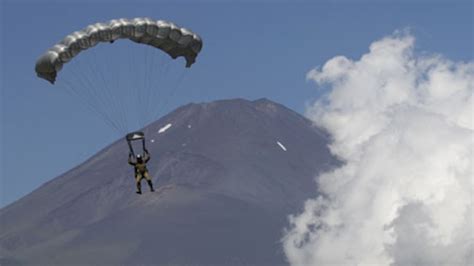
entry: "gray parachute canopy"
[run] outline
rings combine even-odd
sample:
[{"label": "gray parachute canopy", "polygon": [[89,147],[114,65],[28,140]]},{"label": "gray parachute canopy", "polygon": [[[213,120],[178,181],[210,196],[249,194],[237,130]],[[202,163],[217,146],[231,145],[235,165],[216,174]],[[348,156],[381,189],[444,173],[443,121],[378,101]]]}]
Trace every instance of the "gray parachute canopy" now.
[{"label": "gray parachute canopy", "polygon": [[100,42],[113,42],[118,39],[129,39],[135,42],[152,46],[161,49],[174,59],[182,55],[186,60],[186,67],[190,67],[194,63],[196,58],[202,47],[202,39],[196,34],[187,29],[179,27],[173,23],[160,20],[156,21],[149,18],[136,18],[134,19],[120,19],[112,20],[106,23],[97,23],[89,26],[82,30],[74,32],[66,37],[47,51],[37,60],[35,68],[38,77],[45,79],[54,84],[58,72],[61,70],[62,66],[82,51],[95,46]]}]

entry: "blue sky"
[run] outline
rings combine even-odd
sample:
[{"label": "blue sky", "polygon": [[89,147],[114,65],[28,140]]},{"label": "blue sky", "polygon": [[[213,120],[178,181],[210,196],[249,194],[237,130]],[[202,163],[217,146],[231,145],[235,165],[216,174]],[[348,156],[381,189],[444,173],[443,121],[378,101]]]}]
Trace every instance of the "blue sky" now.
[{"label": "blue sky", "polygon": [[[473,58],[473,5],[471,1],[353,1],[274,2],[216,1],[193,3],[149,2],[128,3],[121,1],[103,1],[99,4],[75,1],[64,3],[41,1],[2,1],[1,8],[1,140],[0,207],[5,205],[27,194],[45,182],[76,166],[99,150],[121,137],[107,126],[76,99],[37,77],[34,72],[34,64],[38,56],[70,32],[81,29],[89,24],[122,17],[148,17],[172,21],[200,34],[204,42],[204,47],[196,63],[186,74],[180,88],[163,109],[162,114],[188,102],[198,102],[237,97],[252,99],[267,97],[303,114],[306,102],[319,96],[313,83],[307,82],[305,76],[308,71],[337,55],[357,58],[367,51],[370,43],[397,30],[409,28],[416,38],[417,49],[443,55],[455,61],[467,61]],[[118,67],[114,64],[109,68],[111,74]]]}]

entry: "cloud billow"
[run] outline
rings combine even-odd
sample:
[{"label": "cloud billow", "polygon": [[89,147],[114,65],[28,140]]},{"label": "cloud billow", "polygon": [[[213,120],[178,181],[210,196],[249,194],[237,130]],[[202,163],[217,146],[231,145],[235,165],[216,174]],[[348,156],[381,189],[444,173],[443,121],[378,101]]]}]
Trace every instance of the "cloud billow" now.
[{"label": "cloud billow", "polygon": [[331,152],[345,163],[340,167],[317,177],[318,189],[322,196],[306,201],[304,212],[290,217],[290,225],[283,240],[286,255],[292,265],[472,265],[474,248],[473,215],[473,156],[474,140],[473,103],[474,62],[453,62],[439,55],[418,54],[414,48],[415,38],[408,32],[398,32],[371,44],[369,52],[356,61],[342,56],[333,57],[321,67],[311,70],[307,75],[308,79],[329,88],[326,94],[308,107],[307,116],[332,135]]}]

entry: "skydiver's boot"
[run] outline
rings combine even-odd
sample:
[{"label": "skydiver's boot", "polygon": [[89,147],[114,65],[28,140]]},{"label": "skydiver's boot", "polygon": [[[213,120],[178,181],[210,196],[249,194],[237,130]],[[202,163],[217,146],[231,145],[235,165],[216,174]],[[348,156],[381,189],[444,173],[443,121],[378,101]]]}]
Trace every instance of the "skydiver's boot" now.
[{"label": "skydiver's boot", "polygon": [[138,181],[137,183],[137,189],[136,193],[138,194],[142,194],[141,189],[141,185]]},{"label": "skydiver's boot", "polygon": [[150,191],[153,192],[155,191],[153,187],[152,181],[151,180],[147,180],[147,182],[150,188]]}]

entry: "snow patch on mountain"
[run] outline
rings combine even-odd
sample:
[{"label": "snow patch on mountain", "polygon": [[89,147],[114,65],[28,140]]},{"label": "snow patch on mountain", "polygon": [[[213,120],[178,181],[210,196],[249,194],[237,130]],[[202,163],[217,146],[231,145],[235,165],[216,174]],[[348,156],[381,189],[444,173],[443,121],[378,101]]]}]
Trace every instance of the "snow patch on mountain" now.
[{"label": "snow patch on mountain", "polygon": [[158,133],[160,134],[163,133],[169,129],[172,125],[173,124],[169,123],[167,125],[159,129]]},{"label": "snow patch on mountain", "polygon": [[283,151],[287,151],[287,149],[283,144],[278,141],[277,142],[277,143]]}]

